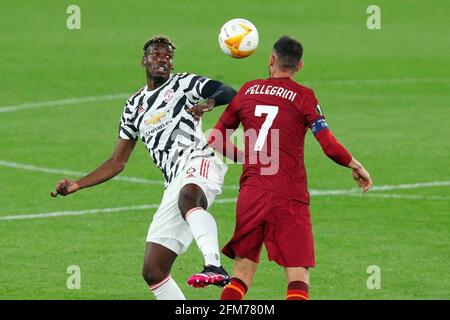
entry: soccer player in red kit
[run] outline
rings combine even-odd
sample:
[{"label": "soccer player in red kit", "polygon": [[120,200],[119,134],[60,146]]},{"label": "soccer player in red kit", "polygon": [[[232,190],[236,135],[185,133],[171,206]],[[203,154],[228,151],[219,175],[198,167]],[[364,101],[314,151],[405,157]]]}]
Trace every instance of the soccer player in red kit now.
[{"label": "soccer player in red kit", "polygon": [[[284,35],[274,45],[269,62],[269,78],[256,80],[245,83],[222,115],[209,139],[210,145],[231,159],[243,161],[243,172],[240,179],[240,189],[236,211],[236,223],[234,235],[221,251],[234,260],[233,275],[230,282],[223,290],[221,300],[242,299],[250,286],[258,264],[263,242],[268,252],[268,257],[284,268],[288,281],[286,299],[308,299],[309,277],[308,268],[315,266],[314,246],[309,207],[309,195],[307,187],[307,178],[304,163],[304,140],[309,127],[327,156],[340,165],[352,169],[353,177],[364,193],[371,187],[372,181],[367,171],[336,139],[328,127],[318,101],[312,90],[295,82],[294,76],[302,66],[303,47],[297,40]],[[241,122],[244,127],[245,153],[237,149],[230,140],[230,136]]]}]

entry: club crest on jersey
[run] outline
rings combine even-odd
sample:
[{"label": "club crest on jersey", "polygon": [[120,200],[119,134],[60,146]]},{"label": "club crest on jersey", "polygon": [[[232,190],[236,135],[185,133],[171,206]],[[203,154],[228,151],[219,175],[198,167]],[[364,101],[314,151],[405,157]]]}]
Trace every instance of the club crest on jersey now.
[{"label": "club crest on jersey", "polygon": [[164,98],[163,98],[166,103],[167,103],[172,100],[173,96],[174,96],[174,92],[173,89],[168,89],[164,94]]}]

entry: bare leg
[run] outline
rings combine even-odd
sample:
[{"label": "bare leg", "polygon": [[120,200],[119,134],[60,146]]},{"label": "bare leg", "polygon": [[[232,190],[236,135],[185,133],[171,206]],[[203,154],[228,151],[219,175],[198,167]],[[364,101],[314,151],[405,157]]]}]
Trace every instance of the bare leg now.
[{"label": "bare leg", "polygon": [[288,282],[286,297],[287,300],[309,300],[309,272],[307,268],[301,267],[286,267],[285,271]]},{"label": "bare leg", "polygon": [[177,254],[171,250],[159,244],[151,242],[147,242],[146,250],[142,272],[143,277],[158,300],[184,300],[185,298],[179,287],[171,277],[170,274],[171,269],[174,262],[177,257]]},{"label": "bare leg", "polygon": [[233,271],[233,275],[228,286],[226,286],[222,292],[220,299],[223,300],[242,300],[247,292],[248,289],[252,283],[254,275],[256,271],[258,264],[246,258],[242,258],[236,256],[234,262]]},{"label": "bare leg", "polygon": [[285,272],[287,279],[288,282],[299,281],[301,281],[309,285],[309,272],[307,268],[299,267],[285,267]]},{"label": "bare leg", "polygon": [[257,269],[258,263],[256,263],[246,258],[236,257],[235,258],[233,269],[233,277],[239,278],[241,280],[246,284],[248,288],[251,286],[253,279]]}]

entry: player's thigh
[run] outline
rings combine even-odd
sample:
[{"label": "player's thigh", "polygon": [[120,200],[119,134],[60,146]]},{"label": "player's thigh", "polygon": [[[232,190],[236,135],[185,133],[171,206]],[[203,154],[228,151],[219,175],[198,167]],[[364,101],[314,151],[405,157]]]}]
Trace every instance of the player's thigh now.
[{"label": "player's thigh", "polygon": [[270,205],[267,195],[267,191],[263,189],[257,187],[249,186],[243,186],[240,190],[237,201],[236,206],[236,228],[247,232],[256,227],[264,224],[268,210],[267,210]]},{"label": "player's thigh", "polygon": [[265,230],[265,243],[268,253],[270,259],[275,261],[280,265],[286,267],[301,267],[306,268],[315,266],[314,245],[310,213],[308,205],[291,199],[283,199],[278,196],[272,201],[275,205],[271,208],[270,222]]},{"label": "player's thigh", "polygon": [[147,234],[147,242],[157,243],[173,251],[178,255],[184,253],[188,248],[193,239],[192,234],[187,223],[182,217],[178,204],[178,195],[181,188],[181,184],[182,180],[178,177],[176,177],[165,190],[162,201],[157,211],[154,215]]},{"label": "player's thigh", "polygon": [[224,177],[228,168],[217,156],[206,158],[197,158],[192,160],[186,165],[186,169],[181,173],[180,173],[182,181],[182,187],[192,184],[197,185],[202,190],[207,202],[206,207],[209,208],[212,204],[216,196],[222,192]]},{"label": "player's thigh", "polygon": [[240,189],[236,207],[236,223],[233,236],[223,249],[222,252],[229,257],[233,258],[237,256],[248,259],[258,264],[264,237],[265,219],[266,209],[268,204],[266,201],[267,198],[265,190],[251,186],[245,186]]}]

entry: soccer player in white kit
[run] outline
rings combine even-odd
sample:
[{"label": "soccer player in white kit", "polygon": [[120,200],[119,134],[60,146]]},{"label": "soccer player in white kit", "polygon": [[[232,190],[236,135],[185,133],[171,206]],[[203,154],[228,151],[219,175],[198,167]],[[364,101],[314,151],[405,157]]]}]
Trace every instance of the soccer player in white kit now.
[{"label": "soccer player in white kit", "polygon": [[227,167],[214,153],[201,130],[201,115],[215,106],[229,103],[236,94],[234,89],[220,82],[189,73],[172,73],[175,45],[167,36],[157,36],[145,42],[142,63],[146,70],[147,84],[127,100],[120,122],[119,137],[113,155],[91,173],[77,180],[64,179],[58,182],[55,191],[50,194],[55,197],[59,194],[64,196],[111,179],[123,170],[134,148],[138,137],[145,144],[153,161],[162,171],[165,181],[165,191],[160,205],[154,216],[147,235],[147,244],[142,273],[145,280],[158,300],[170,299],[175,300],[185,299],[183,293],[170,275],[171,268],[177,256],[185,252],[194,238],[205,259],[203,271],[189,277],[188,284],[197,288],[209,285],[225,286],[229,281],[229,276],[221,265],[216,222],[207,210],[221,190]]}]

